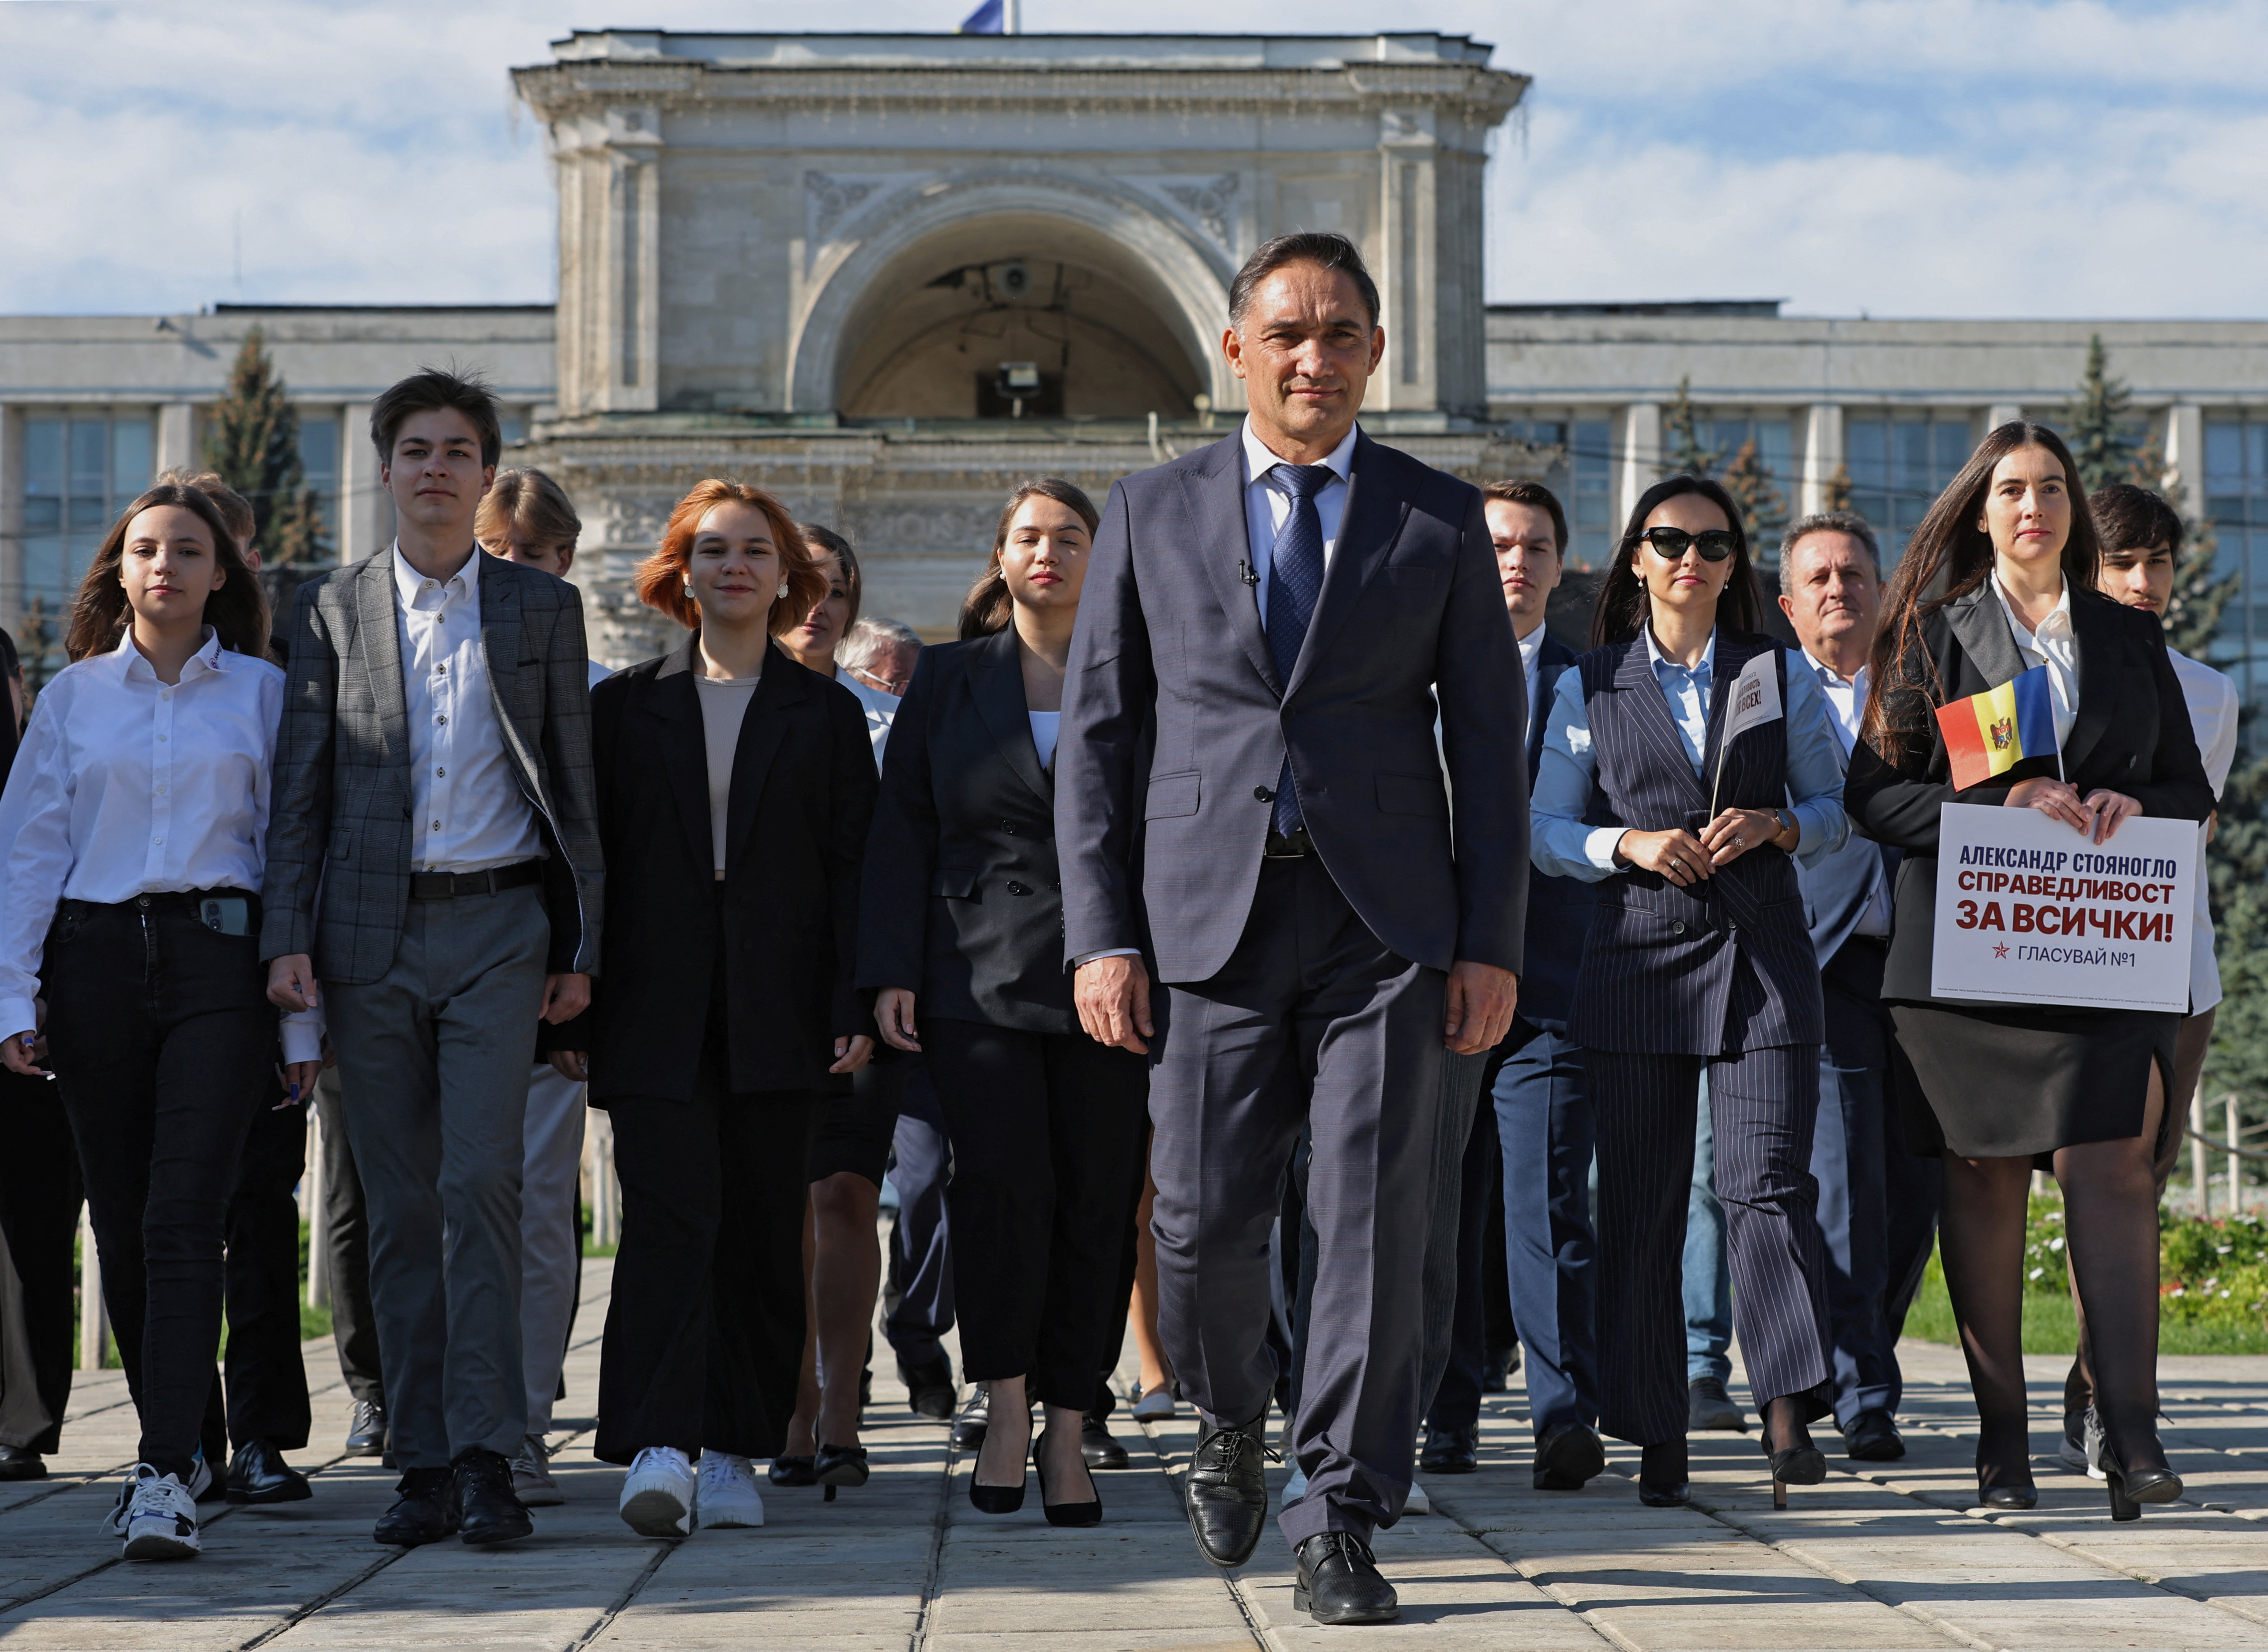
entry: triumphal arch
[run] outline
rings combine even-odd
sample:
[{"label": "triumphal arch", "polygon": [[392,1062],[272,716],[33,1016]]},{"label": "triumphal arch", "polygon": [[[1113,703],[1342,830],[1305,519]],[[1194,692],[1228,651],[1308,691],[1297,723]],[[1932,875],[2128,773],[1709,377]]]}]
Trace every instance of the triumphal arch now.
[{"label": "triumphal arch", "polygon": [[941,633],[988,546],[998,501],[1014,479],[1042,471],[1070,476],[1101,497],[1111,480],[1227,431],[1243,405],[1219,350],[1230,277],[1257,244],[1291,228],[1339,229],[1361,245],[1381,287],[1389,351],[1366,403],[1367,427],[1431,461],[1472,476],[1525,468],[1530,455],[1485,428],[1482,174],[1489,140],[1528,86],[1470,39],[1425,33],[1332,36],[707,34],[578,32],[515,81],[548,134],[559,191],[558,408],[537,427],[525,457],[558,474],[585,511],[588,580],[610,655],[636,658],[659,637],[620,594],[627,561],[651,548],[668,504],[696,479],[721,473],[757,482],[854,539],[867,567],[868,607]]}]

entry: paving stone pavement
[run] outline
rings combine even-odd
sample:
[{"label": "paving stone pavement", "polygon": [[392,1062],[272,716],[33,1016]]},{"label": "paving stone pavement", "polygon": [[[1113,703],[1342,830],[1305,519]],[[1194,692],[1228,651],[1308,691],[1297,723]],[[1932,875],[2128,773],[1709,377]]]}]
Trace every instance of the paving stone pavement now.
[{"label": "paving stone pavement", "polygon": [[1380,1535],[1378,1554],[1403,1601],[1400,1624],[1370,1630],[1322,1629],[1291,1607],[1291,1557],[1271,1536],[1248,1567],[1223,1575],[1198,1559],[1180,1512],[1177,1483],[1196,1432],[1189,1413],[1145,1431],[1117,1419],[1135,1467],[1098,1478],[1107,1523],[1089,1531],[1046,1527],[1035,1492],[1015,1517],[978,1516],[939,1426],[909,1417],[885,1349],[868,1434],[875,1479],[829,1505],[816,1490],[766,1489],[767,1527],[666,1543],[636,1538],[614,1516],[619,1471],[592,1458],[590,1409],[611,1264],[587,1264],[556,1468],[568,1502],[537,1513],[534,1538],[486,1552],[448,1542],[405,1553],[369,1542],[394,1479],[372,1463],[335,1457],[350,1406],[328,1341],[306,1345],[318,1443],[294,1458],[315,1472],[313,1500],[273,1511],[207,1506],[206,1552],[190,1564],[127,1566],[94,1528],[133,1452],[135,1419],[119,1374],[83,1375],[51,1479],[0,1486],[0,1644],[17,1648],[375,1652],[393,1648],[553,1652],[799,1648],[824,1652],[1224,1652],[1408,1643],[1444,1652],[1704,1648],[2268,1648],[2268,1359],[2169,1359],[2163,1368],[2168,1446],[2189,1487],[2185,1501],[2114,1528],[2101,1486],[2063,1470],[2051,1456],[2063,1362],[2033,1362],[2038,1509],[1992,1519],[1967,1508],[1975,1426],[1957,1353],[1907,1344],[1908,1457],[1867,1466],[1831,1455],[1830,1479],[1776,1511],[1752,1436],[1694,1436],[1695,1508],[1649,1512],[1634,1499],[1635,1452],[1610,1445],[1611,1471],[1580,1494],[1530,1491],[1524,1401],[1518,1393],[1490,1398],[1479,1474],[1426,1479],[1435,1511]]}]

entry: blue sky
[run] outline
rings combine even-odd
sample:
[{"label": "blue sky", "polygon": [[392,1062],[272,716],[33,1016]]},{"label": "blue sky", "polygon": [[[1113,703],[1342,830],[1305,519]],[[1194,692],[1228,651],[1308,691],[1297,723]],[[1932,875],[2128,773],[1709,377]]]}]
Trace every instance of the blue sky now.
[{"label": "blue sky", "polygon": [[[2223,317],[2268,313],[2268,4],[2088,0],[1315,0],[1298,14],[1300,33],[1432,27],[1491,41],[1497,63],[1536,77],[1526,107],[1501,133],[1490,175],[1489,296],[1493,301],[1783,297],[1795,313],[1937,316]],[[540,133],[512,101],[506,74],[573,26],[787,29],[811,18],[807,7],[739,0],[556,0],[439,9],[349,0],[223,0],[134,5],[0,0],[0,313],[175,311],[237,296],[237,226],[247,300],[357,302],[549,299],[554,293],[552,196]],[[1283,29],[1285,9],[1230,0],[1148,0],[1139,16],[1157,31]],[[837,0],[826,20],[843,29],[949,29],[975,0]],[[1099,9],[1060,0],[1024,0],[1029,31],[1092,27]]]}]

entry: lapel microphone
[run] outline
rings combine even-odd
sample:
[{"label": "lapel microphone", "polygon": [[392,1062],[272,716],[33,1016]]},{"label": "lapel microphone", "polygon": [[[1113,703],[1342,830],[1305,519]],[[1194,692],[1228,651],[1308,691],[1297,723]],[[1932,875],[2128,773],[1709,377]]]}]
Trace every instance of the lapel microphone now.
[{"label": "lapel microphone", "polygon": [[1260,582],[1258,574],[1252,569],[1248,561],[1241,560],[1238,563],[1239,579],[1248,587],[1256,589]]}]

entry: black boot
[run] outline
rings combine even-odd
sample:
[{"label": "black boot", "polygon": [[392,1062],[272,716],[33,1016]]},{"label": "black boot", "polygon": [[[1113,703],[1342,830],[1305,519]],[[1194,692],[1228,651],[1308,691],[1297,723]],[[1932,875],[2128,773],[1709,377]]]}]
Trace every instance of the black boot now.
[{"label": "black boot", "polygon": [[509,1462],[501,1453],[473,1447],[460,1454],[451,1466],[461,1513],[460,1540],[468,1545],[495,1544],[528,1536],[534,1531],[533,1521],[512,1491]]},{"label": "black boot", "polygon": [[1690,1495],[1687,1442],[1682,1436],[1643,1448],[1638,1493],[1642,1505],[1652,1508],[1686,1507]]}]

